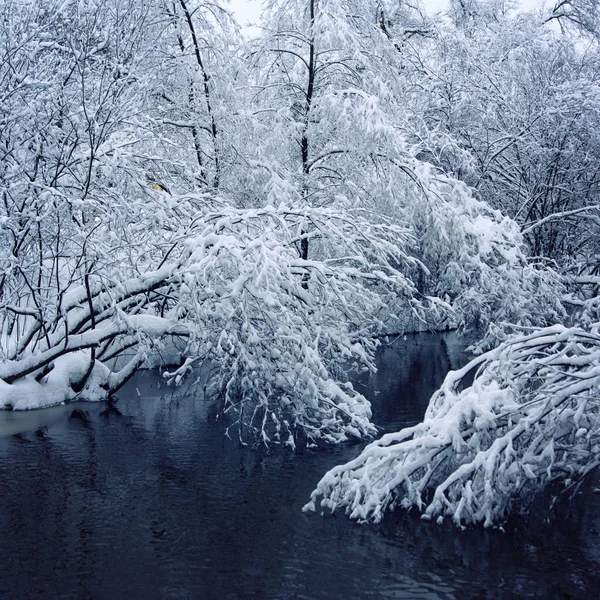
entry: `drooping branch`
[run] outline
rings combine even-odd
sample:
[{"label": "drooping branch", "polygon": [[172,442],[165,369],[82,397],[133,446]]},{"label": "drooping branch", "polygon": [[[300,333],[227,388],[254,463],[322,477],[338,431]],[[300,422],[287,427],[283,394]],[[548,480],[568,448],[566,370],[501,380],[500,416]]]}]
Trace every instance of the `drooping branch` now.
[{"label": "drooping branch", "polygon": [[[343,509],[350,517],[363,521],[379,521],[387,510],[417,508],[425,518],[441,520],[448,515],[459,527],[472,524],[495,525],[505,520],[512,510],[526,507],[533,495],[551,481],[564,480],[567,485],[574,479],[588,474],[598,463],[597,447],[600,440],[600,342],[599,323],[587,329],[553,326],[507,341],[496,349],[476,358],[459,371],[449,373],[439,390],[433,395],[422,423],[385,436],[370,445],[353,461],[334,468],[321,479],[305,510],[315,510],[317,503],[329,510]],[[475,372],[474,382],[463,389],[465,377]]]}]

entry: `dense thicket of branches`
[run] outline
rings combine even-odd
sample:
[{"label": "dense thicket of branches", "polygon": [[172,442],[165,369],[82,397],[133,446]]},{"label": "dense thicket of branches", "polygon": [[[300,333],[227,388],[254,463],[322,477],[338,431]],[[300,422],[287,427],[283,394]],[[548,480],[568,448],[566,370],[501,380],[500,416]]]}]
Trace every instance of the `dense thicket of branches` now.
[{"label": "dense thicket of branches", "polygon": [[481,328],[481,350],[505,340],[511,329],[571,322],[584,313],[586,326],[597,320],[600,131],[599,54],[593,19],[596,2],[560,3],[543,13],[519,14],[492,0],[453,3],[447,17],[433,20],[415,4],[385,0],[271,0],[266,3],[263,35],[246,42],[224,4],[194,0],[4,0],[0,10],[0,408],[33,408],[76,398],[108,398],[142,365],[178,362],[170,376],[177,381],[197,362],[213,358],[218,369],[214,385],[239,429],[268,443],[335,442],[374,434],[369,403],[347,383],[346,367],[373,369],[374,336],[384,332],[433,327]]},{"label": "dense thicket of branches", "polygon": [[[442,520],[448,515],[459,526],[481,523],[488,527],[505,519],[512,508],[526,507],[535,493],[550,481],[563,480],[569,487],[600,465],[600,396],[598,392],[600,348],[600,338],[597,323],[588,329],[553,326],[507,341],[495,349],[474,359],[461,370],[450,372],[438,392],[432,397],[423,422],[396,433],[388,434],[370,445],[355,460],[335,468],[325,475],[314,492],[307,510],[315,510],[318,499],[322,507],[332,510],[343,507],[353,519],[379,521],[386,510],[398,506],[417,509],[427,518]],[[471,385],[463,386],[464,378],[475,371],[475,378]]]},{"label": "dense thicket of branches", "polygon": [[480,197],[518,222],[533,256],[556,261],[565,269],[597,268],[600,180],[598,135],[600,120],[597,80],[600,67],[597,42],[593,39],[559,35],[547,22],[558,14],[591,13],[598,10],[596,3],[559,3],[551,15],[521,14],[505,10],[505,3],[485,2],[456,3],[452,20],[440,25],[437,38],[427,42],[427,55],[418,47],[411,53],[427,76],[411,80],[415,95],[415,134],[423,148],[423,156],[472,186]]}]

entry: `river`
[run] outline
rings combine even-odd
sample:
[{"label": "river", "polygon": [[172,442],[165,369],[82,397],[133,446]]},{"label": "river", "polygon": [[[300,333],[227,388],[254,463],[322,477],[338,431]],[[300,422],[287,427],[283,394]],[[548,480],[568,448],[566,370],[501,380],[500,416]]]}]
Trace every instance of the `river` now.
[{"label": "river", "polygon": [[[549,510],[550,495],[542,496],[530,517],[511,520],[504,531],[475,529],[461,532],[451,525],[422,522],[416,514],[396,512],[377,525],[357,525],[342,515],[326,516],[303,514],[301,509],[321,476],[328,468],[357,456],[362,445],[348,444],[324,450],[299,450],[241,447],[224,436],[226,423],[202,394],[202,385],[191,379],[176,391],[166,386],[155,372],[141,372],[119,393],[118,415],[103,404],[80,404],[23,414],[0,413],[0,599],[66,598],[97,599],[320,599],[579,598],[596,598],[600,590],[600,495],[592,493],[590,484],[573,502],[560,501]],[[420,421],[430,396],[449,369],[465,363],[464,346],[459,337],[452,333],[415,335],[399,338],[379,350],[379,372],[356,382],[373,403],[374,421],[388,431]]]}]

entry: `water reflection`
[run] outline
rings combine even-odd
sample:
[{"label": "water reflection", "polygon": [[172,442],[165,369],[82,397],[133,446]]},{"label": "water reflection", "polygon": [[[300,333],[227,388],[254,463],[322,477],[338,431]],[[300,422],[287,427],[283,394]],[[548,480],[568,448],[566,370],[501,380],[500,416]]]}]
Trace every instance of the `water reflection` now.
[{"label": "water reflection", "polygon": [[466,361],[465,348],[467,343],[454,332],[442,335],[414,334],[389,340],[379,348],[377,360],[378,372],[358,378],[357,386],[372,402],[376,423],[389,431],[395,431],[405,426],[415,424],[421,421],[431,395],[439,386],[448,371],[462,366]]},{"label": "water reflection", "polygon": [[[199,598],[332,599],[560,597],[594,598],[599,588],[598,519],[600,498],[592,493],[575,500],[570,520],[561,515],[568,507],[558,505],[549,525],[539,518],[513,522],[505,534],[479,530],[460,532],[450,526],[422,522],[413,514],[395,513],[378,526],[357,526],[341,515],[323,518],[300,512],[319,477],[331,466],[354,457],[360,450],[358,444],[295,454],[285,450],[240,448],[224,436],[225,425],[203,395],[202,386],[190,384],[174,392],[155,375],[142,372],[123,393],[118,404],[122,417],[90,404],[83,407],[87,420],[63,417],[48,425],[45,437],[32,432],[0,440],[0,598]],[[381,349],[378,374],[361,380],[373,401],[376,422],[389,430],[421,418],[430,393],[438,386],[448,367],[461,364],[460,341],[452,336],[409,336]]]}]

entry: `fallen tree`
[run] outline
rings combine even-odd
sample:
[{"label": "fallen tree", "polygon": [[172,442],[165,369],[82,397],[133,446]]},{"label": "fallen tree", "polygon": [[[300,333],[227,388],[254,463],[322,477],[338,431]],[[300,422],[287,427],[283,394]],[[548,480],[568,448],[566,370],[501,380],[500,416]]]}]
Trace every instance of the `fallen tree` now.
[{"label": "fallen tree", "polygon": [[[442,520],[447,516],[460,526],[482,524],[487,527],[502,523],[511,511],[525,508],[534,495],[550,482],[561,480],[569,490],[600,464],[600,342],[599,323],[586,328],[553,326],[510,339],[491,351],[475,358],[462,369],[449,373],[441,387],[433,396],[422,423],[387,435],[367,446],[356,459],[329,471],[320,481],[304,510],[314,511],[318,505],[330,511],[342,509],[352,518],[361,521],[380,521],[386,511],[399,507],[418,510],[424,518]],[[473,384],[465,385],[473,373]]]}]

